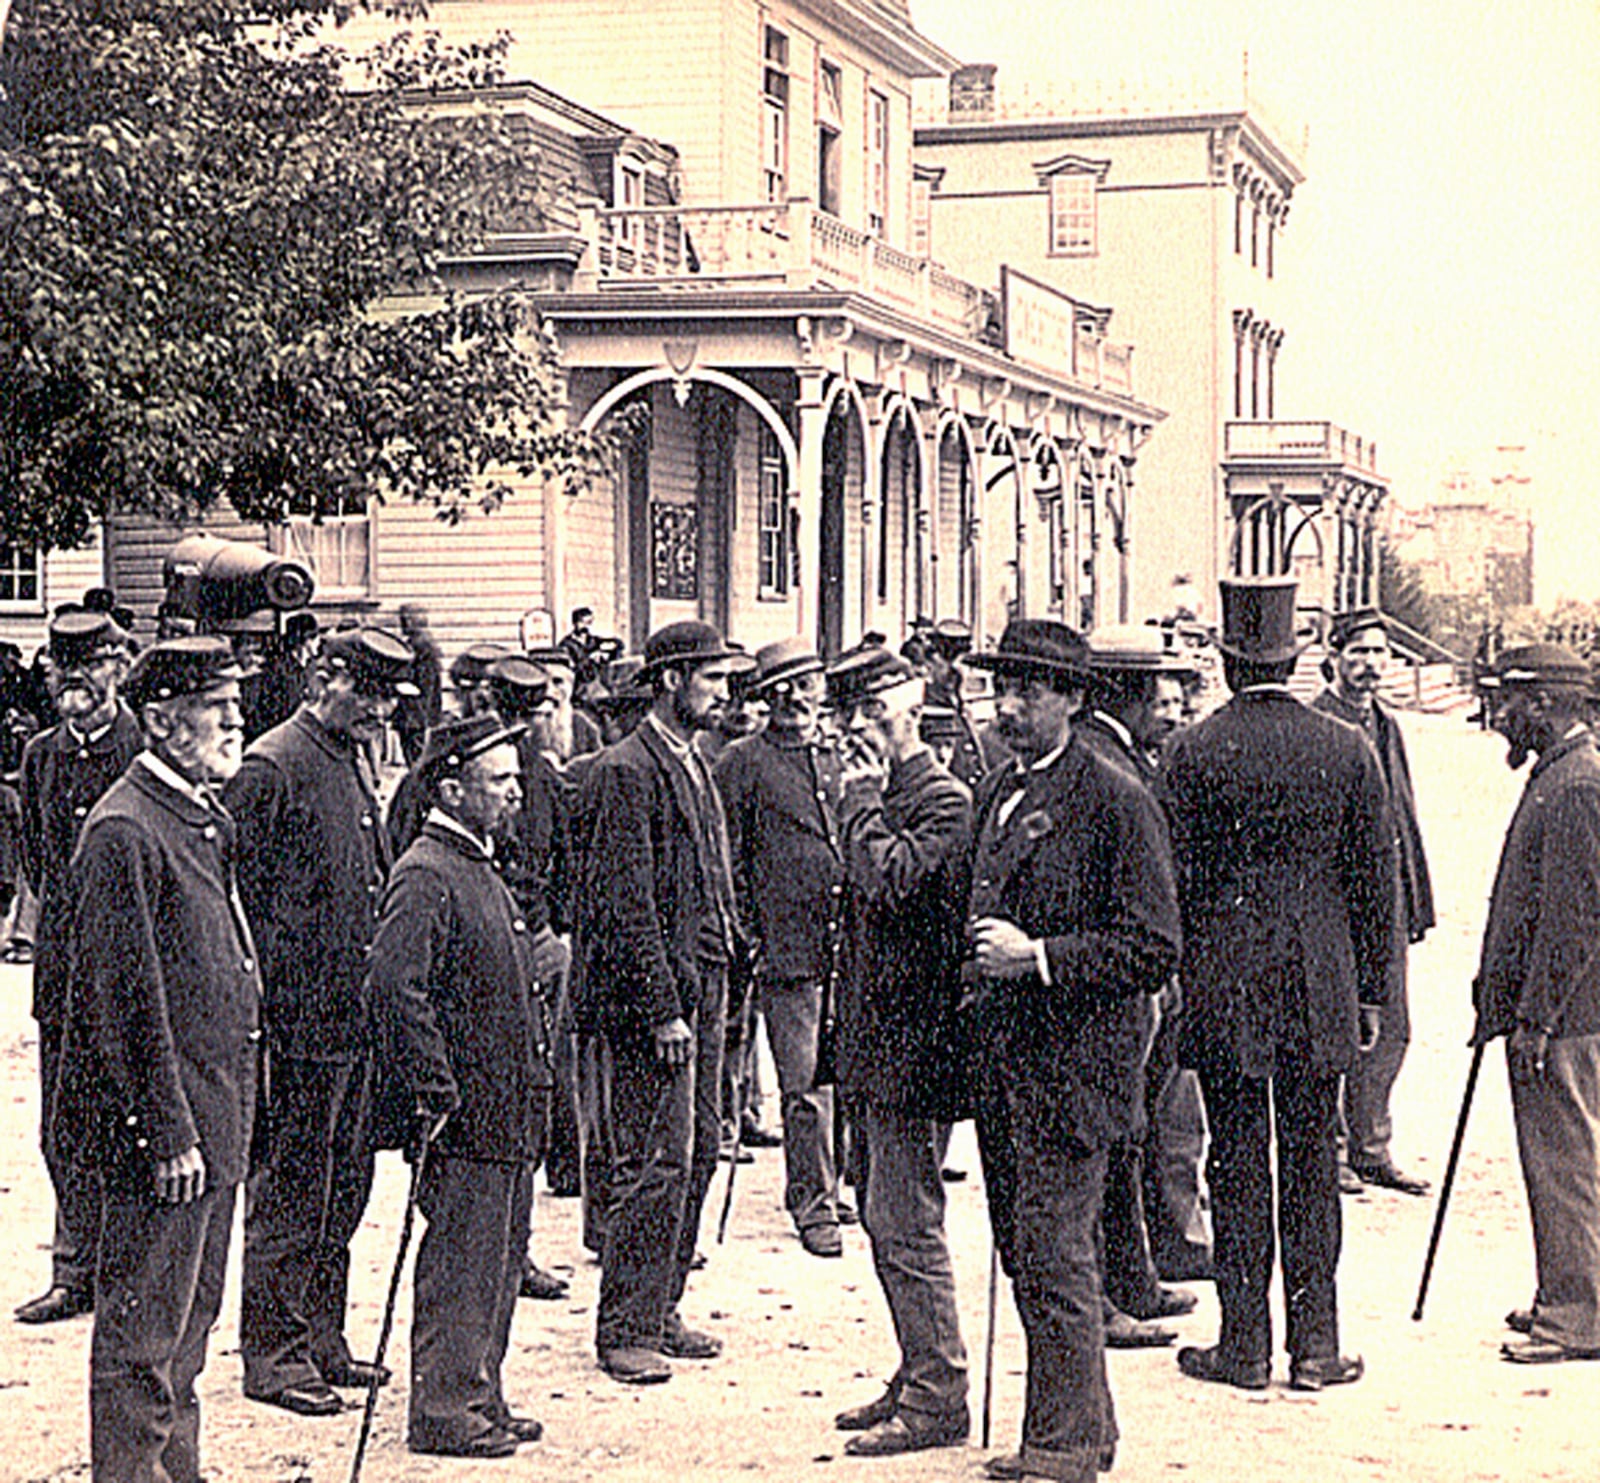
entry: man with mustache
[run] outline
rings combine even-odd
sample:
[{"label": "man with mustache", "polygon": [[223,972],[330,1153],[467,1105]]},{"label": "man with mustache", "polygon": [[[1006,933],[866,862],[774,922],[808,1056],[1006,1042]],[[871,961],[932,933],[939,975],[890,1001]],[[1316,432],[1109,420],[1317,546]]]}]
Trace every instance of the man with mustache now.
[{"label": "man with mustache", "polygon": [[[67,1009],[71,896],[68,868],[84,822],[92,808],[142,748],[139,724],[117,693],[129,662],[129,636],[109,614],[70,609],[57,615],[49,628],[49,680],[60,723],[33,738],[24,750],[20,778],[24,863],[27,880],[39,903],[32,1008],[40,1032],[41,1128],[47,1125],[58,1073]],[[92,1309],[94,1276],[102,1212],[99,1182],[72,1161],[70,1149],[55,1149],[44,1139],[45,1160],[57,1196],[50,1289],[16,1310],[18,1321],[35,1324],[62,1320]]]},{"label": "man with mustache", "polygon": [[315,665],[312,695],[291,718],[253,742],[225,797],[240,829],[240,888],[261,952],[271,1068],[263,1157],[246,1196],[240,1338],[246,1396],[309,1416],[332,1415],[343,1407],[333,1388],[369,1385],[373,1367],[353,1359],[344,1336],[350,1241],[361,1221],[373,1179],[371,1031],[363,985],[391,858],[366,747],[380,738],[400,696],[412,692],[412,653],[400,639],[369,626],[328,634]]}]

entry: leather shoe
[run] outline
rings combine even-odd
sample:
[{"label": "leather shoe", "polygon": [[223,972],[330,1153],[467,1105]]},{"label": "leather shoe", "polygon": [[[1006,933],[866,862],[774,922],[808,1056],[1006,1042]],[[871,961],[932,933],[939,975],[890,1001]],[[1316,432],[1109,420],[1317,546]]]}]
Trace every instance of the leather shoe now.
[{"label": "leather shoe", "polygon": [[841,1198],[835,1201],[836,1218],[840,1225],[857,1225],[860,1221],[859,1213],[854,1206]]},{"label": "leather shoe", "polygon": [[684,1360],[709,1360],[717,1358],[722,1352],[723,1346],[722,1340],[712,1335],[689,1329],[675,1311],[668,1314],[664,1324],[662,1337],[657,1347],[661,1355]]},{"label": "leather shoe", "polygon": [[[1044,1478],[1058,1476],[1054,1473],[1047,1474],[1029,1466],[1020,1452],[987,1458],[983,1463],[985,1477],[1007,1483],[1032,1478]],[[1103,1445],[1096,1456],[1093,1472],[1110,1472],[1115,1466],[1116,1442],[1112,1441]],[[1086,1470],[1082,1476],[1089,1476]]]},{"label": "leather shoe", "polygon": [[1359,1356],[1352,1358],[1334,1355],[1313,1358],[1291,1359],[1289,1384],[1291,1389],[1303,1391],[1319,1391],[1330,1386],[1353,1383],[1364,1375],[1364,1360]]},{"label": "leather shoe", "polygon": [[1339,1188],[1341,1193],[1351,1195],[1363,1193],[1366,1184],[1358,1173],[1347,1164],[1340,1162],[1338,1169]]},{"label": "leather shoe", "polygon": [[1269,1362],[1237,1359],[1222,1352],[1219,1345],[1206,1348],[1186,1347],[1179,1350],[1177,1357],[1180,1370],[1191,1378],[1230,1385],[1246,1390],[1265,1390],[1268,1386],[1270,1371]]},{"label": "leather shoe", "polygon": [[16,1321],[29,1324],[43,1324],[66,1320],[94,1310],[92,1292],[55,1283],[46,1293],[17,1307],[14,1311]]},{"label": "leather shoe", "polygon": [[1162,1347],[1172,1344],[1177,1337],[1176,1332],[1155,1323],[1143,1321],[1121,1312],[1115,1312],[1105,1322],[1105,1344],[1107,1348],[1130,1349]]},{"label": "leather shoe", "polygon": [[550,1301],[558,1301],[569,1297],[570,1287],[567,1281],[535,1265],[530,1263],[519,1284],[519,1296],[523,1298]]},{"label": "leather shoe", "polygon": [[1184,1316],[1194,1311],[1198,1304],[1198,1296],[1185,1290],[1159,1286],[1155,1301],[1147,1307],[1130,1307],[1125,1311],[1131,1316],[1138,1319],[1151,1320]]},{"label": "leather shoe", "polygon": [[321,1379],[290,1386],[270,1394],[245,1391],[247,1398],[305,1416],[322,1417],[338,1414],[344,1409],[342,1399]]},{"label": "leather shoe", "polygon": [[408,1439],[408,1450],[415,1454],[477,1459],[505,1458],[514,1455],[519,1445],[519,1438],[504,1427],[495,1427],[465,1441],[441,1441]]},{"label": "leather shoe", "polygon": [[851,1456],[875,1457],[890,1456],[939,1447],[963,1445],[970,1434],[970,1418],[967,1407],[963,1406],[949,1413],[931,1414],[902,1411],[851,1438],[845,1445],[844,1451]]},{"label": "leather shoe", "polygon": [[840,1412],[835,1419],[835,1428],[845,1431],[866,1431],[886,1421],[895,1415],[898,1409],[901,1387],[896,1383],[891,1381],[882,1394],[871,1402]]},{"label": "leather shoe", "polygon": [[324,1381],[331,1387],[370,1389],[375,1382],[380,1387],[389,1383],[393,1373],[388,1367],[352,1359],[340,1365],[319,1365]]},{"label": "leather shoe", "polygon": [[1516,1309],[1507,1313],[1504,1320],[1505,1326],[1522,1335],[1531,1335],[1535,1315],[1531,1309]]},{"label": "leather shoe", "polygon": [[1419,1177],[1408,1175],[1391,1164],[1373,1165],[1351,1165],[1352,1171],[1364,1184],[1377,1186],[1414,1196],[1426,1195],[1431,1188],[1430,1182]]},{"label": "leather shoe", "polygon": [[641,1346],[628,1346],[599,1352],[600,1367],[614,1379],[624,1384],[641,1385],[664,1383],[672,1378],[672,1369],[655,1349]]},{"label": "leather shoe", "polygon": [[800,1229],[799,1236],[802,1245],[806,1251],[814,1256],[825,1258],[842,1258],[843,1247],[839,1226],[831,1223],[820,1223]]},{"label": "leather shoe", "polygon": [[772,1132],[762,1127],[752,1118],[746,1117],[742,1123],[741,1142],[747,1148],[775,1148],[783,1146],[782,1134]]},{"label": "leather shoe", "polygon": [[543,1434],[543,1424],[534,1418],[520,1416],[508,1413],[500,1419],[500,1426],[509,1433],[520,1443],[529,1443],[539,1441]]},{"label": "leather shoe", "polygon": [[1526,1339],[1506,1342],[1501,1349],[1502,1358],[1513,1363],[1528,1365],[1560,1363],[1571,1360],[1589,1360],[1600,1359],[1600,1350],[1570,1348],[1548,1339],[1531,1337]]}]

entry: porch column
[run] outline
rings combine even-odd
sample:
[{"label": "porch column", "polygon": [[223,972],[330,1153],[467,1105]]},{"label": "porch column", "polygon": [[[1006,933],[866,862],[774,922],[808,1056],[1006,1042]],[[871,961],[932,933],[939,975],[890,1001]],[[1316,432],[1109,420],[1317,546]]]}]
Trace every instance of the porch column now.
[{"label": "porch column", "polygon": [[825,372],[819,368],[802,368],[796,371],[798,382],[799,458],[798,487],[794,492],[794,506],[798,515],[798,578],[797,627],[800,634],[810,637],[820,648],[823,643],[820,569],[823,459],[827,419],[823,394]]}]

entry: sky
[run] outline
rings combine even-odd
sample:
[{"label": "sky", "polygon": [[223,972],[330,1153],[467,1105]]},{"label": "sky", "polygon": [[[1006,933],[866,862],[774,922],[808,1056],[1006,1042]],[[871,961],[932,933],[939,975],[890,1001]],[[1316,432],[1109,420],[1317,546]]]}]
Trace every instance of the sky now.
[{"label": "sky", "polygon": [[1296,140],[1308,128],[1307,180],[1295,193],[1285,240],[1288,336],[1279,363],[1278,415],[1331,420],[1379,442],[1379,463],[1398,501],[1413,507],[1431,499],[1451,465],[1488,472],[1497,445],[1524,445],[1534,494],[1537,600],[1600,598],[1600,486],[1595,429],[1600,393],[1600,0],[1459,0],[1339,0],[1317,7],[1249,0],[1118,0],[1074,6],[1051,0],[910,0],[918,29],[965,60],[999,63],[998,86],[1170,93],[1196,78],[1236,85],[1247,51],[1251,88]]}]

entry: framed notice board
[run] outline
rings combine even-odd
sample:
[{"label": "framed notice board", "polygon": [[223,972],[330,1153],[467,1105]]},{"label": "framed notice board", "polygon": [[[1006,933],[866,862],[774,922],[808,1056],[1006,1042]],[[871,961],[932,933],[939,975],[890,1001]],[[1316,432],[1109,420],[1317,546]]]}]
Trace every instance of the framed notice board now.
[{"label": "framed notice board", "polygon": [[698,510],[695,506],[651,502],[651,594],[653,598],[671,600],[698,600],[699,544]]}]

